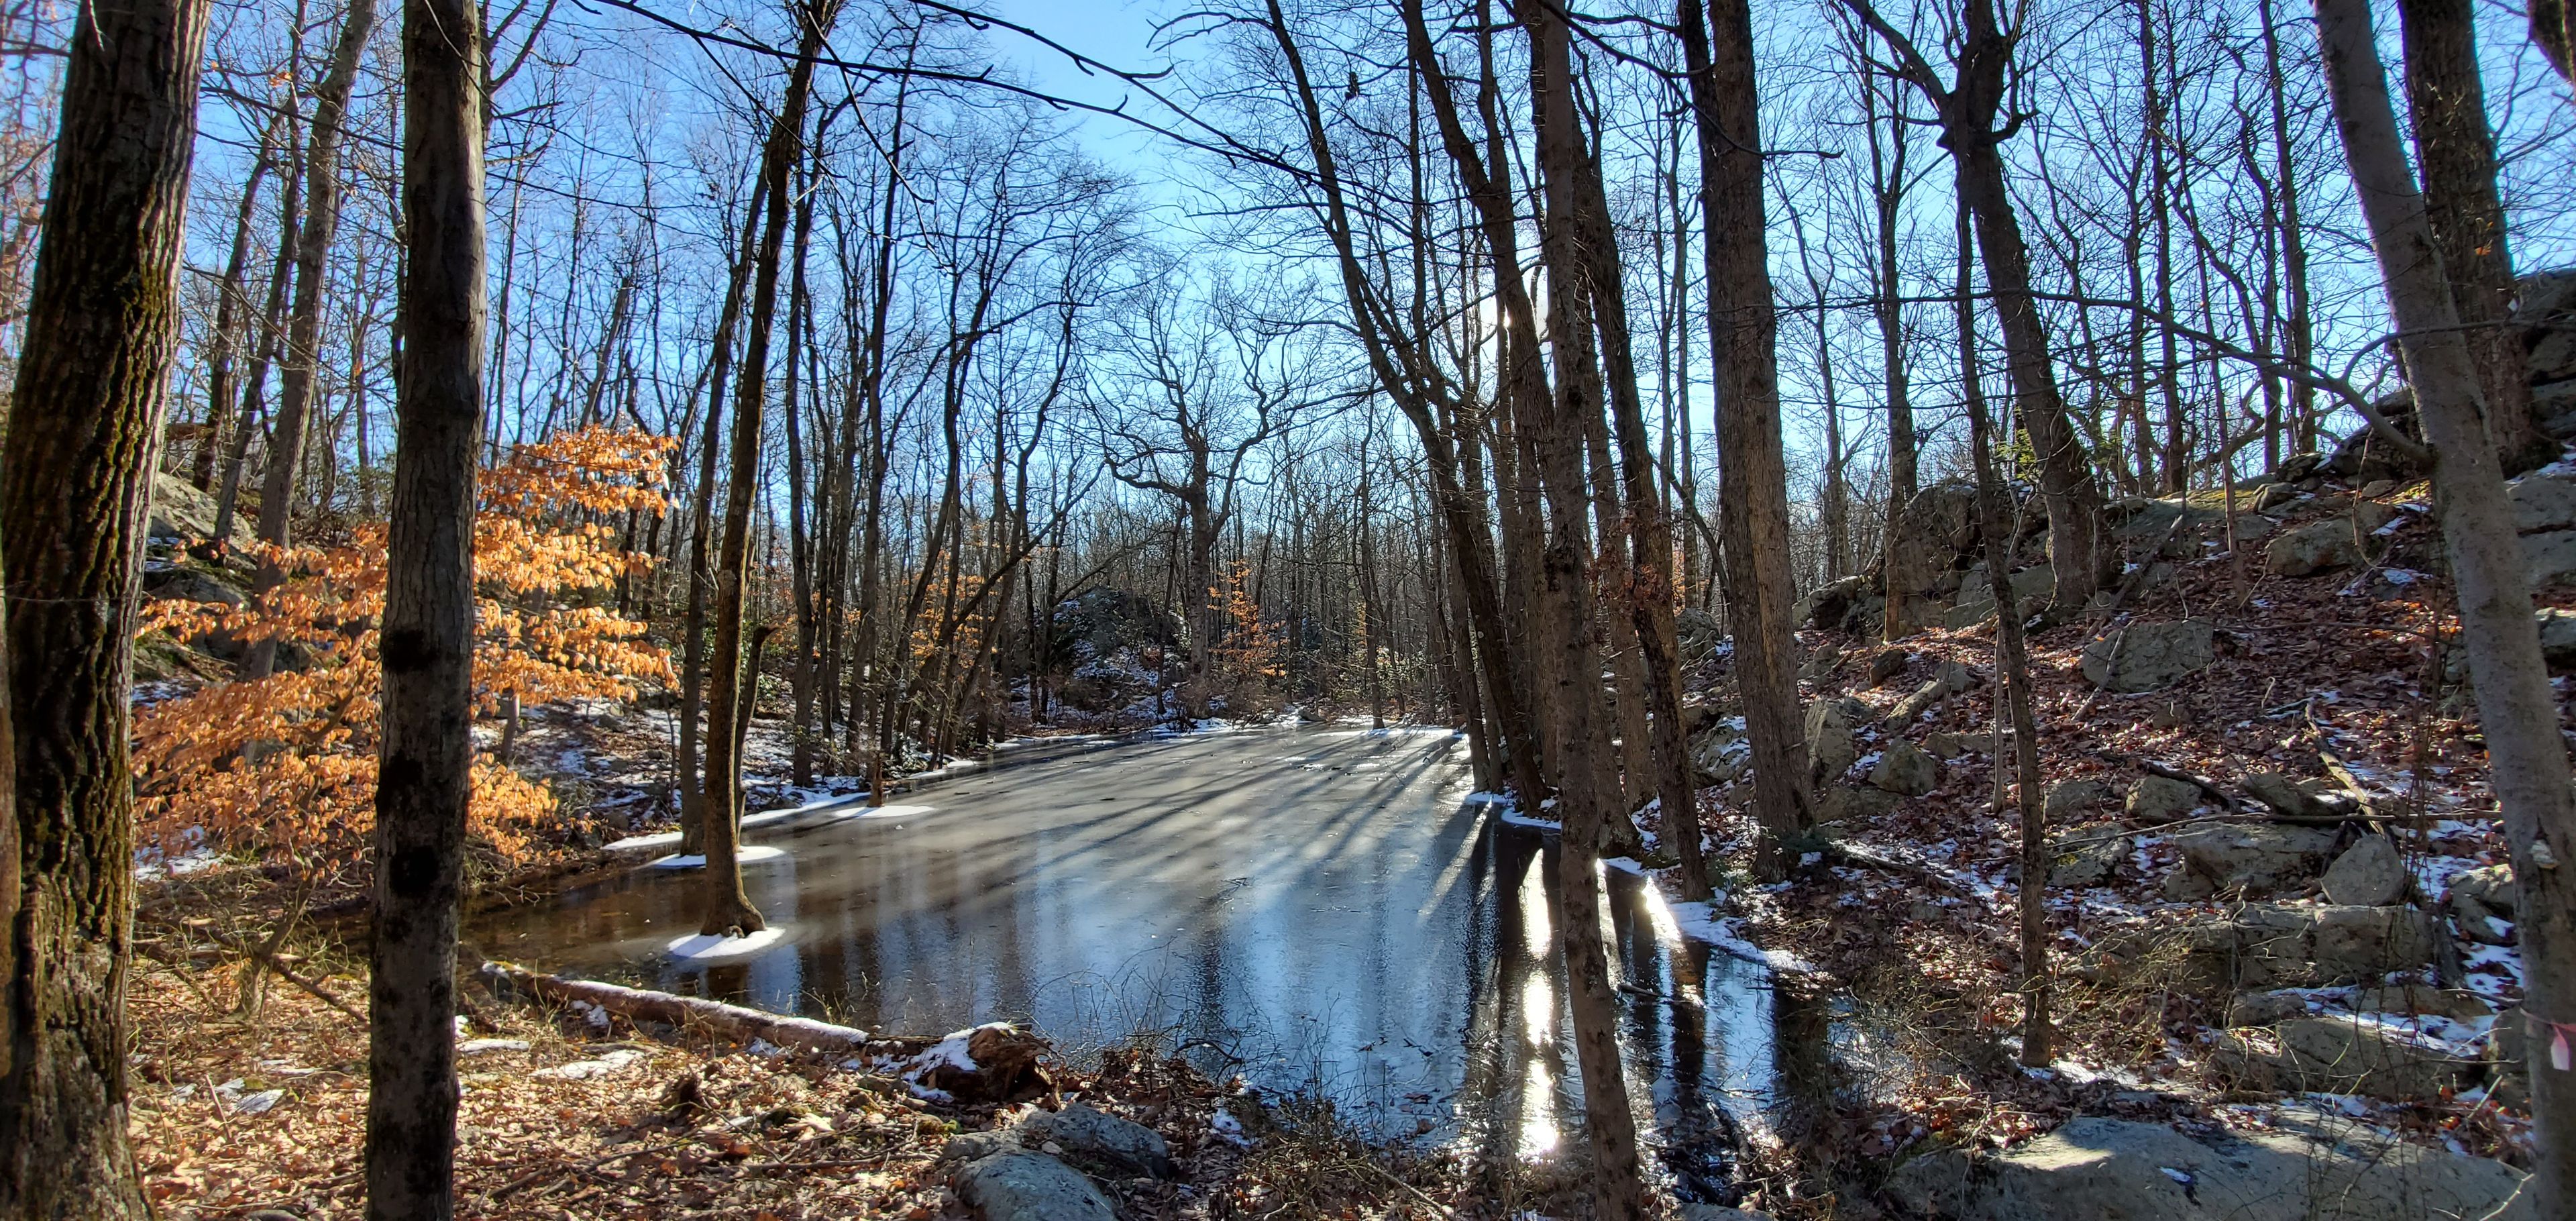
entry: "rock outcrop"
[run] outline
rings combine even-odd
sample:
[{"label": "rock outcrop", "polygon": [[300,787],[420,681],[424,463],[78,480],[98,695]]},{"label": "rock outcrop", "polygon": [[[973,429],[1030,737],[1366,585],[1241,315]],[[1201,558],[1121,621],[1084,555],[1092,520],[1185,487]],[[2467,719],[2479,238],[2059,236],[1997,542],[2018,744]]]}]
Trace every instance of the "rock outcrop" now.
[{"label": "rock outcrop", "polygon": [[2132,693],[2159,690],[2214,661],[2214,627],[2206,620],[2190,619],[2157,623],[2134,623],[2113,631],[2088,645],[2082,657],[2082,672],[2088,681],[2111,692]]},{"label": "rock outcrop", "polygon": [[2438,1216],[2492,1217],[2497,1221],[2530,1221],[2539,1214],[2521,1190],[2524,1174],[2503,1164],[2384,1137],[2367,1127],[2301,1113],[2269,1131],[2187,1134],[2170,1126],[2098,1117],[2078,1117],[2048,1135],[1993,1156],[1955,1149],[1916,1156],[1897,1168],[1887,1184],[1890,1197],[1912,1213],[1961,1221],[2056,1221],[2063,1218],[2129,1218],[2138,1221],[2238,1221],[2262,1216],[2320,1221],[2409,1221]]}]

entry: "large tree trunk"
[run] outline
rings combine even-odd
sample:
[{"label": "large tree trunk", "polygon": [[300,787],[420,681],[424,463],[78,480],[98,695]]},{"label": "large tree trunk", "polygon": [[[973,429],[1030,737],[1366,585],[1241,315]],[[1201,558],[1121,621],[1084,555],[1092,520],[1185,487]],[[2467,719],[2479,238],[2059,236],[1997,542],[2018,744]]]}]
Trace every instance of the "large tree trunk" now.
[{"label": "large tree trunk", "polygon": [[[1898,242],[1908,176],[1908,145],[1896,87],[1891,81],[1887,96],[1889,112],[1884,136],[1879,125],[1880,78],[1873,74],[1863,84],[1875,232],[1873,319],[1880,336],[1885,382],[1889,487],[1882,537],[1881,572],[1892,577],[1902,562],[1898,555],[1905,511],[1919,489],[1918,458],[1906,356]],[[1888,587],[1882,626],[1884,640],[1897,641],[1922,626],[1912,621],[1906,597]]]},{"label": "large tree trunk", "polygon": [[2367,0],[2317,0],[2316,9],[2329,89],[2351,172],[2376,253],[2422,423],[2435,456],[2435,490],[2481,724],[2521,896],[2517,927],[2526,974],[2525,1012],[2531,1015],[2529,1071],[2538,1139],[2533,1160],[2534,1216],[2561,1217],[2576,1205],[2576,1075],[2552,1065],[2543,1048],[2569,1033],[2576,1018],[2576,877],[2561,868],[2558,856],[2576,849],[2576,812],[2570,808],[2569,767],[2557,704],[2538,642],[2523,560],[2492,439],[2483,427],[2476,359],[2463,332],[2436,238],[2406,160],[2377,52]]},{"label": "large tree trunk", "polygon": [[692,495],[690,545],[681,635],[680,683],[675,774],[680,810],[682,856],[703,854],[706,824],[706,789],[700,765],[704,751],[705,637],[708,596],[713,586],[711,537],[714,529],[713,503],[726,397],[732,365],[734,336],[754,258],[766,198],[766,177],[757,181],[745,215],[740,251],[734,260],[709,357],[707,416],[700,444],[699,467]]},{"label": "large tree trunk", "polygon": [[1585,431],[1604,411],[1591,331],[1593,306],[1580,241],[1578,184],[1586,155],[1575,112],[1567,28],[1548,6],[1531,4],[1520,10],[1531,40],[1532,105],[1547,213],[1541,240],[1549,285],[1548,331],[1557,393],[1540,409],[1533,440],[1552,522],[1542,568],[1547,604],[1561,626],[1553,708],[1564,775],[1558,805],[1563,821],[1558,876],[1564,918],[1560,932],[1576,1051],[1582,1079],[1595,1219],[1646,1217],[1650,1201],[1640,1171],[1634,1118],[1618,1043],[1619,1008],[1605,936],[1598,848],[1610,818],[1627,813],[1606,808],[1604,798],[1615,791],[1597,677],[1601,672],[1588,540]]},{"label": "large tree trunk", "polygon": [[1752,752],[1757,819],[1764,830],[1752,865],[1757,878],[1775,879],[1781,872],[1780,842],[1805,828],[1811,799],[1795,678],[1786,482],[1777,394],[1776,311],[1769,278],[1750,9],[1745,0],[1720,0],[1713,8],[1715,40],[1698,0],[1680,0],[1679,21],[1698,136],[1712,351],[1716,366],[1722,559],[1735,652],[1734,665]]},{"label": "large tree trunk", "polygon": [[[336,233],[341,196],[337,164],[347,103],[375,20],[375,0],[351,0],[327,74],[317,90],[311,142],[306,161],[305,209],[296,244],[293,297],[280,372],[279,398],[263,482],[257,537],[263,542],[282,548],[289,543],[294,493],[302,460],[319,354],[321,314],[329,254]],[[264,678],[273,671],[277,648],[274,638],[252,643],[242,671],[246,679]],[[254,574],[253,597],[263,599],[286,579],[276,560],[263,558]]]},{"label": "large tree trunk", "polygon": [[482,433],[486,309],[481,17],[473,0],[406,0],[403,31],[405,116],[402,204],[409,249],[399,300],[400,356],[397,363],[397,441],[387,546],[388,586],[379,647],[385,685],[376,815],[366,1175],[370,1221],[442,1221],[452,1213],[457,1080],[454,1061],[455,945],[462,888],[462,850],[471,792],[476,459]]},{"label": "large tree trunk", "polygon": [[751,511],[758,484],[766,400],[766,368],[774,321],[782,249],[789,221],[789,174],[799,159],[815,57],[836,9],[830,0],[794,7],[801,28],[798,53],[764,150],[761,171],[765,213],[748,306],[748,327],[733,421],[725,519],[715,579],[715,622],[707,700],[710,711],[702,808],[705,867],[702,934],[737,935],[761,931],[766,925],[744,892],[738,855],[742,797],[739,740],[729,720],[739,707],[746,715],[743,639]]},{"label": "large tree trunk", "polygon": [[194,137],[198,79],[208,7],[199,0],[83,4],[69,38],[58,140],[0,470],[0,558],[7,574],[8,750],[15,762],[7,861],[0,870],[0,1190],[0,1218],[142,1218],[148,1216],[128,1144],[125,989],[130,952],[133,840],[129,747],[130,651],[141,545],[169,372],[180,340],[177,271]]},{"label": "large tree trunk", "polygon": [[2424,210],[2451,285],[2451,293],[2480,382],[2487,427],[2506,471],[2519,472],[2554,460],[2560,448],[2533,426],[2523,329],[2512,320],[2515,283],[2477,57],[2473,10],[2469,0],[2399,0],[2406,89],[2422,173]]}]

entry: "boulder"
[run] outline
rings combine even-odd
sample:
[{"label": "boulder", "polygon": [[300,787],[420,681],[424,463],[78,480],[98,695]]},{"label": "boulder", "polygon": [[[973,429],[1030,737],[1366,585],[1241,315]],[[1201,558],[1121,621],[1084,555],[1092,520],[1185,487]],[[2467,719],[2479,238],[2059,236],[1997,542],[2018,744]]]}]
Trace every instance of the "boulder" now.
[{"label": "boulder", "polygon": [[1924,740],[1922,750],[1936,758],[1945,761],[1964,756],[1970,752],[1968,741],[1960,734],[1946,731],[1929,734]]},{"label": "boulder", "polygon": [[2202,790],[2195,784],[2162,776],[2148,775],[2133,784],[2125,798],[2124,811],[2131,818],[2145,824],[2156,825],[2181,820],[2204,801]]},{"label": "boulder", "polygon": [[1022,1145],[1055,1145],[1064,1155],[1134,1174],[1168,1179],[1178,1176],[1163,1137],[1151,1129],[1077,1102],[1055,1112],[1038,1111],[1020,1124]]},{"label": "boulder", "polygon": [[2292,815],[2315,815],[2325,812],[2315,797],[2290,776],[2272,772],[2255,772],[2243,778],[2241,785],[2249,796],[2279,812]]},{"label": "boulder", "polygon": [[2337,836],[2331,829],[2259,824],[2216,823],[2191,827],[2169,837],[2167,842],[2181,853],[2181,867],[2165,881],[2165,895],[2177,899],[2197,899],[2236,889],[2259,894],[2301,883],[2316,873],[2334,847]]},{"label": "boulder", "polygon": [[143,589],[150,598],[218,604],[235,608],[245,605],[247,599],[244,592],[221,576],[190,564],[169,564],[156,567],[147,566],[142,575]]},{"label": "boulder", "polygon": [[1801,666],[1799,677],[1806,681],[1817,681],[1830,674],[1840,664],[1843,654],[1840,644],[1828,639],[1816,648]]},{"label": "boulder", "polygon": [[1940,481],[1919,490],[1899,515],[1893,545],[1887,549],[1884,591],[1897,598],[1902,625],[1911,629],[1936,610],[1931,600],[1955,589],[1959,558],[1975,541],[1975,489],[1962,481]]},{"label": "boulder", "polygon": [[1728,639],[1721,621],[1711,612],[1701,607],[1691,606],[1680,609],[1675,618],[1676,637],[1683,659],[1687,661],[1700,661],[1716,654]]},{"label": "boulder", "polygon": [[2437,935],[2428,915],[2407,907],[2308,906],[2259,903],[2246,905],[2224,928],[2224,935],[2196,943],[2198,950],[2225,955],[2225,961],[2212,964],[2237,986],[2248,988],[2319,987],[2380,980],[2387,972],[2419,968],[2432,962]]},{"label": "boulder", "polygon": [[2120,861],[2128,855],[2132,844],[2126,836],[2103,838],[2097,833],[2082,838],[2089,840],[2064,849],[2051,847],[2052,861],[2048,881],[2049,887],[2080,889],[2103,885],[2111,879]]},{"label": "boulder", "polygon": [[1839,777],[1859,758],[1856,729],[1870,718],[1868,706],[1848,697],[1818,699],[1808,706],[1804,720],[1804,735],[1811,767],[1811,782],[1820,784]]},{"label": "boulder", "polygon": [[1939,784],[1939,765],[1933,758],[1912,744],[1900,739],[1890,744],[1880,755],[1868,776],[1868,783],[1884,791],[1905,796],[1921,796],[1934,790]]},{"label": "boulder", "polygon": [[2043,800],[2044,814],[2049,821],[2055,822],[2104,804],[2110,800],[2116,790],[2109,782],[2098,778],[2083,778],[2059,782],[2048,789]]},{"label": "boulder", "polygon": [[2109,691],[2131,693],[2161,689],[2214,661],[2214,633],[2210,622],[2193,619],[2158,623],[2133,623],[2087,645],[2081,667],[2087,680]]},{"label": "boulder", "polygon": [[1966,1221],[2051,1221],[2078,1217],[2136,1221],[2244,1221],[2249,1218],[2300,1218],[2304,1221],[2411,1221],[2434,1216],[2478,1217],[2501,1221],[2530,1221],[2539,1214],[2523,1185],[2526,1175],[2503,1164],[2381,1135],[2370,1127],[2300,1112],[2266,1130],[2189,1135],[2162,1124],[2097,1117],[2076,1117],[2052,1133],[1999,1153],[1956,1148],[1915,1155],[1892,1172],[1886,1189],[1894,1202],[1912,1214]]},{"label": "boulder", "polygon": [[2464,1088],[2483,1076],[2487,1065],[2472,1052],[2452,1050],[2403,1027],[2356,1016],[2295,1017],[2280,1022],[2276,1030],[2283,1049],[2277,1067],[2284,1086],[2313,1091],[2360,1094],[2389,1101],[2437,1100],[2444,1091]]},{"label": "boulder", "polygon": [[986,1221],[1117,1221],[1117,1210],[1089,1179],[1051,1156],[1026,1150],[1002,1150],[968,1162],[951,1178],[959,1197]]},{"label": "boulder", "polygon": [[1949,694],[1949,689],[1940,679],[1936,678],[1923,683],[1890,710],[1887,719],[1890,726],[1901,729],[1912,724],[1916,719],[1936,706]]},{"label": "boulder", "polygon": [[2449,902],[2448,910],[2461,937],[2479,945],[2512,946],[2518,938],[2513,920],[2515,914],[2510,910],[2499,911],[2491,906],[2467,895],[2453,895]]},{"label": "boulder", "polygon": [[2379,906],[2395,902],[2404,895],[2410,876],[2400,853],[2386,835],[2366,834],[2337,858],[2323,876],[2322,886],[2329,901],[2340,905]]},{"label": "boulder", "polygon": [[[156,541],[182,543],[211,538],[218,513],[214,497],[198,489],[187,479],[157,471],[152,478],[150,514],[147,525],[147,537]],[[236,511],[231,540],[236,546],[254,540],[250,513]]]},{"label": "boulder", "polygon": [[1154,645],[1171,646],[1179,641],[1179,623],[1152,598],[1122,589],[1099,586],[1056,606],[1053,615],[1053,655],[1078,660],[1109,657],[1122,649]]},{"label": "boulder", "polygon": [[2556,584],[2576,575],[2576,530],[2557,530],[2522,535],[2521,541],[2526,563],[2526,579],[2535,588]]},{"label": "boulder", "polygon": [[1871,597],[1875,584],[1869,575],[1863,574],[1844,578],[1816,588],[1800,599],[1793,608],[1793,621],[1800,625],[1826,630],[1844,630],[1856,610],[1862,611],[1861,618],[1866,619],[1865,605],[1877,600]]},{"label": "boulder", "polygon": [[1750,766],[1751,750],[1743,717],[1718,719],[1690,742],[1690,759],[1697,782],[1704,785],[1725,785],[1733,782]]},{"label": "boulder", "polygon": [[2374,502],[2365,501],[2354,503],[2349,516],[2337,515],[2280,533],[2266,544],[2264,555],[2267,571],[2279,576],[2298,577],[2360,563],[2366,558],[2363,540],[2389,521],[2395,511]]},{"label": "boulder", "polygon": [[[1944,615],[1944,626],[1954,630],[1968,628],[1991,619],[1994,613],[1993,587],[1981,563],[1971,568],[1961,582],[1957,604]],[[2012,572],[2010,581],[2016,607],[2027,617],[2045,605],[2054,590],[2054,569],[2043,564]]]},{"label": "boulder", "polygon": [[2504,912],[2509,917],[2517,910],[2520,897],[2512,866],[2508,864],[2495,864],[2465,871],[2455,876],[2448,885],[2447,892],[2451,897],[2472,899],[2490,908]]},{"label": "boulder", "polygon": [[2540,608],[2535,614],[2541,647],[2547,661],[2554,666],[2576,666],[2576,612],[2551,608]]},{"label": "boulder", "polygon": [[2559,476],[2535,473],[2514,481],[2509,487],[2509,496],[2518,534],[2576,528],[2576,481]]},{"label": "boulder", "polygon": [[1908,651],[1901,647],[1890,647],[1881,650],[1872,657],[1868,671],[1868,681],[1873,686],[1879,685],[1902,671],[1909,662]]}]

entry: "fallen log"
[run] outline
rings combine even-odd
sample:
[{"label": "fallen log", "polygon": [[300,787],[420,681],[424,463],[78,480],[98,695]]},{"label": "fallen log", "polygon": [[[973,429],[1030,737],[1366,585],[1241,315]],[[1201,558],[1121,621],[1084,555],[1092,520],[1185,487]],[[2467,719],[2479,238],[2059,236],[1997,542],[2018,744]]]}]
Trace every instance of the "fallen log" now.
[{"label": "fallen log", "polygon": [[565,979],[511,963],[487,961],[479,973],[496,992],[517,992],[559,1004],[582,1003],[633,1021],[651,1021],[748,1040],[754,1037],[777,1045],[837,1054],[884,1053],[920,1045],[921,1040],[871,1040],[865,1030],[798,1017],[784,1016],[735,1005],[591,981]]},{"label": "fallen log", "polygon": [[551,975],[512,963],[486,961],[478,973],[498,994],[518,994],[562,1005],[583,1004],[632,1021],[648,1021],[747,1041],[751,1039],[853,1059],[893,1072],[924,1097],[970,1102],[1018,1100],[1052,1087],[1052,1079],[1042,1061],[1049,1048],[1044,1039],[1007,1023],[987,1023],[938,1038],[870,1035],[861,1029],[696,998]]}]

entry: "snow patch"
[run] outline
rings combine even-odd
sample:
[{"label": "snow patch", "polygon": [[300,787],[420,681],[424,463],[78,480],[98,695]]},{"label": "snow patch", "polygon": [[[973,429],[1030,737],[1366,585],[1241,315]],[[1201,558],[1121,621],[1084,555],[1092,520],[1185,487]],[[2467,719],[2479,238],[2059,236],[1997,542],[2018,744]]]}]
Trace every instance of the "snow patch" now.
[{"label": "snow patch", "polygon": [[739,937],[699,934],[693,934],[674,939],[665,947],[673,957],[694,961],[715,961],[752,955],[765,950],[783,939],[785,929],[775,926]]},{"label": "snow patch", "polygon": [[[747,865],[784,859],[788,856],[784,850],[769,846],[745,846],[736,850],[739,864]],[[704,855],[666,855],[649,863],[648,868],[674,870],[704,868],[707,862]]]}]

